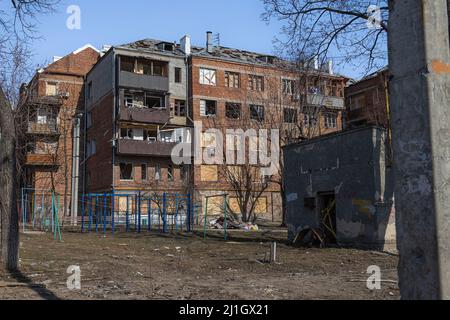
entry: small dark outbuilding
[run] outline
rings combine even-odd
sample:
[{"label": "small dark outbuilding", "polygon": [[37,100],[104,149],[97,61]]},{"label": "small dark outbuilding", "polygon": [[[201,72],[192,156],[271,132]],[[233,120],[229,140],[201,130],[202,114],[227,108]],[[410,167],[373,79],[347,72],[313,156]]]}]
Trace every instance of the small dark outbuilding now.
[{"label": "small dark outbuilding", "polygon": [[304,142],[289,145],[284,148],[285,173],[284,182],[286,193],[286,222],[288,226],[290,240],[294,239],[300,232],[308,228],[322,228],[329,242],[335,242],[341,245],[352,245],[383,250],[388,246],[393,249],[396,241],[393,186],[394,182],[391,167],[391,154],[386,130],[378,127],[365,127],[333,134]]}]

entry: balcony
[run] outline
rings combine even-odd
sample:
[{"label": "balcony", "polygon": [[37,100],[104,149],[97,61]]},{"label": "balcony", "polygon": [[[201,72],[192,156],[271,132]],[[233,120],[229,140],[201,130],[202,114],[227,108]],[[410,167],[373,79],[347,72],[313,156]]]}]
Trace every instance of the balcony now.
[{"label": "balcony", "polygon": [[43,123],[29,122],[28,125],[27,134],[34,135],[38,135],[55,136],[59,135],[59,131],[56,123]]},{"label": "balcony", "polygon": [[319,106],[324,106],[328,108],[339,109],[344,109],[344,98],[331,96],[327,96],[322,94],[307,94],[307,101],[308,105]]},{"label": "balcony", "polygon": [[56,155],[48,154],[34,154],[30,153],[26,155],[25,161],[25,165],[28,166],[35,166],[48,167],[57,166]]},{"label": "balcony", "polygon": [[170,111],[166,108],[163,109],[153,108],[125,107],[123,105],[120,109],[119,120],[122,121],[144,123],[161,124],[165,124],[169,121],[170,117]]},{"label": "balcony", "polygon": [[126,87],[142,89],[147,90],[152,90],[164,92],[169,92],[169,81],[168,77],[152,75],[141,74],[125,71],[120,71],[120,75],[119,84],[122,87]]},{"label": "balcony", "polygon": [[145,156],[166,157],[170,157],[172,153],[172,149],[178,144],[176,143],[170,143],[158,141],[153,142],[147,141],[143,141],[127,139],[119,139],[119,143],[118,152],[119,155],[136,156]]}]

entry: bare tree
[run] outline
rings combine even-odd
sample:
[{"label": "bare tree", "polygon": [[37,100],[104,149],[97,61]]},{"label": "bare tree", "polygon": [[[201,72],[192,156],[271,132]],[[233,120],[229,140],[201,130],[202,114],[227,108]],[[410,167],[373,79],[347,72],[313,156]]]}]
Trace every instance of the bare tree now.
[{"label": "bare tree", "polygon": [[17,169],[16,149],[18,140],[15,124],[14,108],[20,97],[19,84],[27,74],[27,59],[31,56],[28,44],[33,38],[36,33],[36,19],[38,15],[49,12],[59,0],[10,0],[0,11],[0,128],[1,135],[0,140],[1,157],[0,162],[0,185],[2,189],[0,196],[1,236],[1,266],[8,270],[16,270],[18,266],[18,242],[19,236],[17,204],[17,182],[18,178]]},{"label": "bare tree", "polygon": [[283,24],[281,37],[277,38],[278,49],[290,58],[297,60],[301,57],[319,57],[325,61],[334,55],[334,59],[339,63],[351,63],[355,66],[365,66],[367,72],[374,69],[378,69],[386,64],[387,54],[388,10],[387,0],[292,0],[262,0],[265,7],[265,12],[262,17],[266,22],[276,19]]}]

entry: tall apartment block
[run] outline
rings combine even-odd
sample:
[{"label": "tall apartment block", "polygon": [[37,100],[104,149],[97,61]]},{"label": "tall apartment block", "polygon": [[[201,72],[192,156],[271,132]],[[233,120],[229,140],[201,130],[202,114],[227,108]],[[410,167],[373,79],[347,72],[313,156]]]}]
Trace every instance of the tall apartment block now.
[{"label": "tall apartment block", "polygon": [[[218,214],[223,206],[221,195],[228,194],[230,211],[240,213],[242,206],[237,195],[238,191],[255,190],[258,199],[252,205],[259,218],[275,222],[282,221],[282,190],[281,171],[267,177],[259,174],[263,165],[251,165],[255,173],[251,181],[238,187],[230,181],[230,171],[240,172],[244,166],[202,163],[177,165],[172,161],[172,149],[180,142],[194,145],[205,154],[217,153],[216,137],[207,132],[210,128],[218,129],[228,141],[227,129],[241,130],[280,129],[280,145],[342,130],[342,113],[344,109],[344,88],[348,79],[333,73],[330,64],[321,69],[317,63],[294,65],[273,56],[213,45],[212,33],[208,32],[205,47],[191,46],[189,35],[184,37],[177,43],[148,39],[109,48],[86,75],[82,142],[81,177],[82,193],[113,193],[118,195],[145,193],[191,193],[197,207],[205,209],[207,197],[218,196],[210,199],[208,214]],[[194,124],[202,124],[201,133],[194,129]],[[233,150],[238,153],[240,147],[235,145]]]},{"label": "tall apartment block", "polygon": [[[204,132],[201,138],[201,146],[204,152],[216,144],[214,135],[204,131],[210,128],[219,128],[225,138],[227,129],[280,129],[280,146],[295,141],[299,141],[342,130],[342,114],[344,110],[344,91],[348,78],[333,74],[332,65],[328,64],[323,68],[319,68],[317,61],[310,66],[306,63],[300,66],[289,63],[273,56],[223,47],[215,46],[212,40],[212,34],[208,31],[205,48],[192,47],[189,63],[190,77],[189,89],[193,120],[201,122]],[[256,173],[251,174],[252,181],[235,181],[246,179],[241,172],[237,179],[230,176],[230,169],[239,172],[239,166],[221,165],[196,165],[194,169],[193,187],[196,201],[205,208],[205,199],[215,195],[228,194],[230,209],[235,213],[240,213],[242,207],[246,205],[241,198],[258,195],[258,200],[248,202],[247,206],[254,206],[254,210],[260,219],[276,222],[282,222],[282,182],[281,177],[282,163],[279,171],[271,177],[264,177],[256,172],[262,168],[255,166]],[[223,197],[209,198],[210,214],[221,212]],[[246,190],[237,195],[237,184]],[[247,141],[247,152],[252,148]],[[254,189],[253,194],[249,194],[248,189]]]},{"label": "tall apartment block", "polygon": [[85,132],[84,138],[85,160],[82,170],[84,178],[85,192],[96,193],[134,194],[138,192],[149,193],[154,192],[185,193],[189,192],[191,171],[189,166],[175,166],[171,159],[172,148],[179,142],[191,142],[192,134],[187,95],[187,57],[179,45],[169,42],[150,40],[144,40],[124,45],[112,47],[98,62],[87,75],[86,81]]},{"label": "tall apartment block", "polygon": [[61,196],[60,210],[65,216],[69,216],[71,211],[71,199],[73,170],[73,136],[74,124],[80,116],[84,109],[84,84],[85,76],[100,57],[100,52],[89,44],[63,57],[54,57],[54,61],[44,68],[37,71],[28,85],[21,86],[21,100],[17,110],[21,132],[21,164],[24,168],[20,186],[30,194],[24,195],[35,212],[42,209],[43,205],[41,197],[47,196],[47,202],[50,201],[47,194],[54,190]]}]

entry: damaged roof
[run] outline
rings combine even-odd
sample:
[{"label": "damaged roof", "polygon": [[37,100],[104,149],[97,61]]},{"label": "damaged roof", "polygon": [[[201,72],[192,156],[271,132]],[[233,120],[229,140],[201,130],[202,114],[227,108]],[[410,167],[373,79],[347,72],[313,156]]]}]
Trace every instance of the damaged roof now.
[{"label": "damaged roof", "polygon": [[[195,56],[215,59],[219,59],[232,62],[251,64],[268,67],[274,67],[290,69],[293,67],[293,63],[279,58],[275,56],[243,50],[220,46],[214,46],[212,52],[208,52],[205,47],[191,46],[191,54]],[[152,39],[145,39],[122,45],[116,46],[117,49],[124,49],[133,50],[150,53],[154,53],[168,55],[181,58],[185,56],[179,43]],[[343,77],[342,75],[334,74],[335,77]],[[170,50],[166,50],[165,45],[167,44]]]}]

